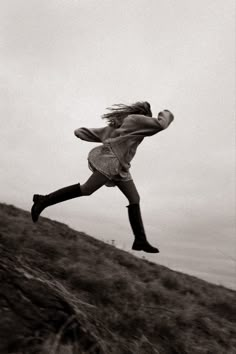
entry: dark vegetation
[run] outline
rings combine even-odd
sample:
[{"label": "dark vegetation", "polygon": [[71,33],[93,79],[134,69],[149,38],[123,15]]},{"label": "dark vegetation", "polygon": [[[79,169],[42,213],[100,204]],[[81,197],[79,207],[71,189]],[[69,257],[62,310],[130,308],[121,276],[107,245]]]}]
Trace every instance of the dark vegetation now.
[{"label": "dark vegetation", "polygon": [[81,232],[74,231],[64,224],[41,217],[37,224],[32,223],[30,213],[10,205],[0,203],[0,353],[31,354],[35,353],[86,354],[150,354],[155,353],[164,354],[201,354],[236,354],[236,291],[211,284],[199,279],[138,258]]}]

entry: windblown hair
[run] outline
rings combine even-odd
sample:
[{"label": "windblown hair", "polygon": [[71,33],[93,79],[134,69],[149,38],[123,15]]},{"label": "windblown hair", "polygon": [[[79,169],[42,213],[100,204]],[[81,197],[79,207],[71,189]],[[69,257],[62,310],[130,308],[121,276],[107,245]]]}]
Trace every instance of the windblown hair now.
[{"label": "windblown hair", "polygon": [[108,125],[114,127],[114,128],[118,128],[122,125],[123,121],[128,115],[135,114],[145,115],[151,117],[152,117],[152,113],[150,104],[147,102],[140,102],[140,101],[131,105],[119,104],[115,104],[111,107],[106,108],[111,111],[110,112],[102,115],[102,119],[107,119],[108,123]]}]

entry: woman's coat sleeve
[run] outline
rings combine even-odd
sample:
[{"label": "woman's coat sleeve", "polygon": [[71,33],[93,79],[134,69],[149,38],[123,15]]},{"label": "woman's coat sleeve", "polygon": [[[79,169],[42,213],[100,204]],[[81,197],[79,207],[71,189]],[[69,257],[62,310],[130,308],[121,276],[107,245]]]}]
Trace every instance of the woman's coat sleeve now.
[{"label": "woman's coat sleeve", "polygon": [[75,136],[83,140],[91,142],[102,142],[102,140],[103,138],[107,127],[99,128],[90,128],[83,127],[76,129],[74,132]]},{"label": "woman's coat sleeve", "polygon": [[139,115],[131,115],[126,119],[125,119],[123,124],[122,125],[120,130],[124,130],[127,134],[131,134],[143,136],[144,137],[153,135],[162,130],[163,130],[163,128],[158,121],[157,118],[155,118]]}]

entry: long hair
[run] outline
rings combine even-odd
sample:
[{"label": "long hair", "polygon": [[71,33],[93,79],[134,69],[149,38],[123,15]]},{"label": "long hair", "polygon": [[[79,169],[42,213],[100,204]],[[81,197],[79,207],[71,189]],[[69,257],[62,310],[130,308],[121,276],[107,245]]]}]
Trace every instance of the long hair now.
[{"label": "long hair", "polygon": [[118,128],[122,125],[123,121],[128,115],[132,114],[136,114],[145,115],[151,117],[152,117],[152,113],[150,104],[147,102],[143,102],[139,101],[131,105],[119,104],[115,104],[111,107],[106,108],[111,111],[110,112],[102,115],[102,119],[107,119],[108,123],[108,125],[114,127],[114,128]]}]

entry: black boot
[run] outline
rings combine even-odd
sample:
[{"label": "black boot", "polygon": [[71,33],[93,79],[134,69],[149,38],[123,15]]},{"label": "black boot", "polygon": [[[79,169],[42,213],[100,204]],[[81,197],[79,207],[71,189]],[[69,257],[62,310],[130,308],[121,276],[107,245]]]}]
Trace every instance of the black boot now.
[{"label": "black boot", "polygon": [[139,204],[131,204],[127,206],[128,210],[129,219],[135,238],[135,240],[132,247],[133,250],[141,251],[142,249],[144,252],[151,253],[159,253],[159,250],[149,244],[146,238],[145,232],[143,224],[141,215],[140,206]]},{"label": "black boot", "polygon": [[33,197],[33,201],[34,203],[31,209],[31,214],[33,222],[37,222],[38,218],[40,214],[46,207],[71,199],[78,197],[82,195],[80,187],[80,183],[78,183],[58,190],[47,195],[41,195],[35,194]]}]

